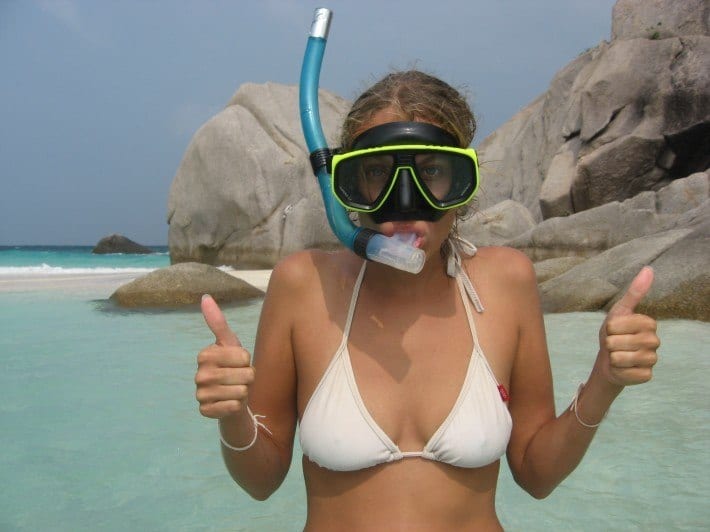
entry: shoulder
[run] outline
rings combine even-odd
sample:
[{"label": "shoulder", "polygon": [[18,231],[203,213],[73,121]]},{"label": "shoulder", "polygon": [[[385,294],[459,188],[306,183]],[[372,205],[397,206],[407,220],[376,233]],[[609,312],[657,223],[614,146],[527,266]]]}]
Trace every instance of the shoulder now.
[{"label": "shoulder", "polygon": [[523,285],[536,285],[536,276],[532,261],[522,252],[513,248],[501,246],[489,246],[479,248],[474,256],[465,259],[467,269],[484,273],[487,277],[518,286]]},{"label": "shoulder", "polygon": [[338,322],[347,310],[347,302],[359,270],[357,266],[363,264],[361,259],[349,251],[327,252],[316,250],[309,250],[295,253],[283,259],[273,269],[262,308],[261,321],[266,329],[274,323],[288,331],[296,341],[304,336],[318,336],[331,321]]},{"label": "shoulder", "polygon": [[362,260],[347,251],[328,252],[317,250],[305,250],[290,255],[281,260],[274,268],[269,283],[267,294],[272,293],[304,296],[308,294],[321,293],[341,277],[350,277],[357,272],[356,264]]}]

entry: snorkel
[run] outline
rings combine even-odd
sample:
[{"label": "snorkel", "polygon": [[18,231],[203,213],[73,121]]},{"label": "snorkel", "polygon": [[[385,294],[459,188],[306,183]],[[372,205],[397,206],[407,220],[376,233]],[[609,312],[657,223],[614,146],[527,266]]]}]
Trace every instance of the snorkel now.
[{"label": "snorkel", "polygon": [[331,154],[326,142],[320,122],[318,97],[319,77],[331,20],[332,12],[325,8],[317,8],[315,12],[308,39],[301,72],[299,91],[299,102],[301,122],[313,170],[318,180],[329,225],[340,242],[361,257],[412,273],[419,273],[423,267],[425,259],[424,251],[413,246],[416,234],[399,234],[389,237],[370,229],[358,227],[352,223],[345,208],[340,205],[333,194],[329,169]]}]

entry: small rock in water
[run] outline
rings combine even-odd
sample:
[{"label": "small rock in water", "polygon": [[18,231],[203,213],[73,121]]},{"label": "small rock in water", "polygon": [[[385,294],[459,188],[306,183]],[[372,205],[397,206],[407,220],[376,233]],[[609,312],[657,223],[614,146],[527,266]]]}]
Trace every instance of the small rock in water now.
[{"label": "small rock in water", "polygon": [[149,254],[154,252],[154,251],[131,240],[120,234],[114,234],[103,238],[99,241],[92,251],[92,253],[97,254],[123,253],[128,254]]}]

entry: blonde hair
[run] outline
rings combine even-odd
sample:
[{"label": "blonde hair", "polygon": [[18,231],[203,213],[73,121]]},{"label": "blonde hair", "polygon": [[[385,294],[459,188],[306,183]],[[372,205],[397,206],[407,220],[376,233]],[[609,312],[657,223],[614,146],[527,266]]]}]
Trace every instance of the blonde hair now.
[{"label": "blonde hair", "polygon": [[407,121],[422,121],[432,123],[447,131],[455,137],[460,147],[465,148],[469,146],[474,136],[476,128],[475,118],[465,97],[457,90],[438,78],[416,70],[392,72],[373,85],[356,99],[344,121],[341,134],[341,148],[346,151],[350,149],[356,135],[375,113],[385,109],[390,109]]}]

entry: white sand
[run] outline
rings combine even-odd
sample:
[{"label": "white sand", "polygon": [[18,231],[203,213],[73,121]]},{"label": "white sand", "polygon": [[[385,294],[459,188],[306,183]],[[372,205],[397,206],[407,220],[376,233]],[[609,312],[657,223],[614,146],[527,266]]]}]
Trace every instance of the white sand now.
[{"label": "white sand", "polygon": [[266,291],[272,270],[234,270],[226,272],[233,276],[243,280],[251,285],[264,291]]},{"label": "white sand", "polygon": [[[77,293],[89,293],[102,295],[107,298],[119,287],[145,274],[141,273],[112,273],[110,274],[59,274],[3,275],[0,279],[0,292],[57,291]],[[234,270],[227,273],[243,280],[261,290],[266,290],[272,270]]]}]

